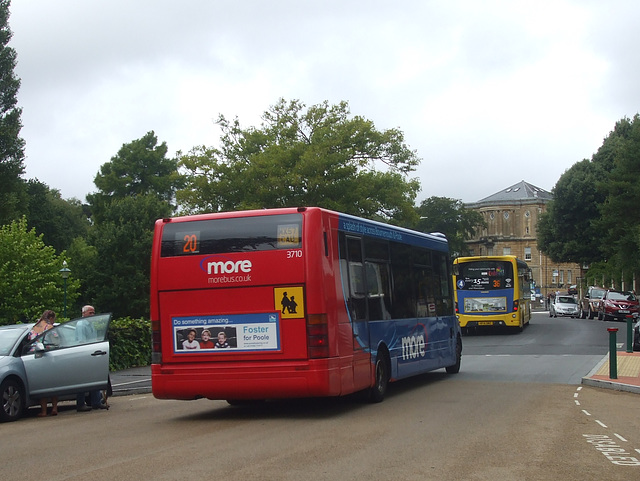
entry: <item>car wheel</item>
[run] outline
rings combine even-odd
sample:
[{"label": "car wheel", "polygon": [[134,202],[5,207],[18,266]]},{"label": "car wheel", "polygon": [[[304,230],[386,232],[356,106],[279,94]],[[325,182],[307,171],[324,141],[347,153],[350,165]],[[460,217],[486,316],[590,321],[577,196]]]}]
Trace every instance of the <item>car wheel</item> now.
[{"label": "car wheel", "polygon": [[602,312],[598,311],[598,320],[602,321],[603,320],[603,316]]},{"label": "car wheel", "polygon": [[24,410],[25,402],[24,390],[18,381],[12,378],[5,379],[0,386],[0,401],[1,405],[0,414],[0,421],[4,422],[17,421],[22,415]]},{"label": "car wheel", "polygon": [[589,308],[589,313],[588,315],[589,319],[594,319],[594,318],[596,314],[596,313],[591,310],[591,308]]}]

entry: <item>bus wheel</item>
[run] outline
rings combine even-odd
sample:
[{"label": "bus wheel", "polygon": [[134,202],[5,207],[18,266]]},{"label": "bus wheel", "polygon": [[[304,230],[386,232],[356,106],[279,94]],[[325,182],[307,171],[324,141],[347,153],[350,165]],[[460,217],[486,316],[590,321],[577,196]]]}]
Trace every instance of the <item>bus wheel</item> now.
[{"label": "bus wheel", "polygon": [[379,352],[375,364],[375,385],[369,389],[369,402],[374,403],[378,403],[383,400],[387,390],[390,374],[389,363],[387,357],[383,352]]},{"label": "bus wheel", "polygon": [[452,374],[457,374],[460,370],[461,364],[462,346],[462,342],[460,338],[461,337],[457,337],[456,354],[456,363],[453,365],[445,367],[447,373]]}]

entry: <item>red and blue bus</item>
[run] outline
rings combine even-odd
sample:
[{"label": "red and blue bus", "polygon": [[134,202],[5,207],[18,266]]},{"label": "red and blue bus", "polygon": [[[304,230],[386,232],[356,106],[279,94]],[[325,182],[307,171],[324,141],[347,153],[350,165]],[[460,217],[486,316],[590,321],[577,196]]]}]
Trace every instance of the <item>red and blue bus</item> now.
[{"label": "red and blue bus", "polygon": [[302,207],[195,215],[157,220],[155,227],[151,273],[152,389],[156,399],[225,399],[231,403],[246,400],[304,397],[340,396],[362,391],[374,402],[382,401],[389,382],[440,368],[455,374],[460,368],[462,347],[460,327],[455,316],[448,245],[445,236],[425,234],[315,207]]},{"label": "red and blue bus", "polygon": [[463,331],[473,328],[492,327],[508,327],[521,332],[525,325],[529,323],[531,318],[531,271],[526,262],[511,255],[503,256],[484,256],[462,257],[454,259],[455,306],[460,325]]}]

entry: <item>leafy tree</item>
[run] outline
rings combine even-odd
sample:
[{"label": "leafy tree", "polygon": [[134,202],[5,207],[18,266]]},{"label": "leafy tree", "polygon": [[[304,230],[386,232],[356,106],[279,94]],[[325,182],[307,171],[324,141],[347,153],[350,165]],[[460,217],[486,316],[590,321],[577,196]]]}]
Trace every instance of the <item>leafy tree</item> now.
[{"label": "leafy tree", "polygon": [[574,262],[582,265],[596,262],[602,259],[602,252],[600,248],[600,234],[593,224],[598,220],[600,215],[598,206],[604,201],[604,196],[597,188],[598,180],[605,172],[601,164],[586,159],[575,164],[561,176],[552,191],[554,198],[547,206],[546,212],[541,215],[537,228],[537,241],[539,249],[544,252],[555,262]]},{"label": "leafy tree", "polygon": [[91,301],[100,311],[112,311],[116,316],[149,317],[149,298],[150,256],[154,224],[157,219],[171,215],[174,209],[171,203],[176,190],[182,183],[175,160],[166,158],[167,148],[165,143],[159,144],[152,130],[142,138],[123,146],[111,161],[102,165],[95,181],[98,192],[87,196],[94,223],[87,238],[87,246],[78,242],[73,245],[81,254],[86,303]]},{"label": "leafy tree", "polygon": [[97,292],[100,288],[97,283],[96,278],[96,273],[100,266],[96,247],[87,242],[88,233],[86,237],[77,237],[72,241],[67,253],[68,258],[70,259],[69,264],[73,276],[80,281],[82,288],[77,298],[75,303],[69,306],[68,311],[73,313],[69,317],[77,317],[81,315],[81,306],[88,304],[92,304],[99,311],[109,311],[108,306],[104,308],[96,303]]},{"label": "leafy tree", "polygon": [[87,259],[93,258],[94,266],[88,269],[84,277],[87,284],[87,302],[91,301],[100,310],[113,312],[116,317],[149,317],[150,257],[154,224],[157,219],[170,215],[171,211],[170,205],[152,194],[148,194],[135,197],[127,197],[113,200],[101,219],[90,232],[89,242],[95,249],[95,253],[88,253]]},{"label": "leafy tree", "polygon": [[[66,258],[64,254],[57,256],[53,248],[45,245],[41,235],[37,235],[34,229],[28,230],[26,218],[0,227],[0,313],[2,313],[0,324],[34,320],[46,309],[53,309],[61,317],[64,305],[64,282],[59,272]],[[79,284],[77,279],[70,277],[67,282],[67,301],[70,305],[76,297]]]},{"label": "leafy tree", "polygon": [[95,178],[94,182],[99,191],[93,194],[89,194],[87,198],[93,209],[94,220],[98,222],[100,217],[112,199],[121,199],[125,197],[152,194],[169,204],[173,201],[176,189],[183,185],[183,180],[178,172],[177,160],[165,158],[168,150],[166,143],[158,144],[158,140],[152,130],[142,138],[123,145],[116,156],[112,157],[110,162],[103,164]]},{"label": "leafy tree", "polygon": [[465,241],[474,236],[478,227],[487,227],[481,214],[470,209],[466,209],[461,201],[444,197],[431,197],[422,201],[417,211],[420,218],[415,227],[418,231],[427,232],[439,232],[445,234],[449,242],[450,252],[454,255],[464,255],[470,253]]},{"label": "leafy tree", "polygon": [[17,55],[14,49],[8,46],[12,33],[8,25],[10,0],[0,0],[0,180],[0,226],[19,218],[22,212],[22,204],[25,200],[24,183],[21,177],[24,172],[24,140],[18,136],[22,127],[21,120],[22,109],[17,107],[17,95],[20,85],[20,80],[14,73]]},{"label": "leafy tree", "polygon": [[415,221],[414,199],[419,189],[419,181],[406,177],[414,170],[420,159],[404,143],[404,135],[397,129],[378,131],[372,122],[359,116],[351,117],[346,101],[330,106],[327,101],[307,108],[298,100],[287,102],[283,99],[264,113],[261,127],[241,128],[237,118],[231,122],[221,115],[218,120],[222,132],[220,148],[197,147],[180,157],[180,166],[186,171],[187,187],[177,192],[178,203],[188,213],[308,205],[319,206],[365,217],[406,223]]},{"label": "leafy tree", "polygon": [[611,155],[612,161],[608,176],[598,183],[599,190],[605,194],[607,199],[599,205],[601,217],[596,225],[601,241],[601,248],[604,253],[608,263],[617,271],[621,273],[626,272],[628,276],[635,272],[640,272],[640,215],[638,209],[640,202],[640,116],[636,115],[632,120],[624,119],[616,125],[617,132],[621,133],[615,137]]},{"label": "leafy tree", "polygon": [[28,208],[27,217],[29,227],[34,227],[38,233],[43,234],[43,239],[46,244],[52,246],[59,253],[69,248],[74,238],[86,236],[90,224],[88,218],[80,201],[76,199],[63,200],[58,190],[49,188],[47,185],[36,180],[29,180],[26,184],[28,196]]},{"label": "leafy tree", "polygon": [[556,262],[576,262],[592,266],[586,277],[593,273],[609,279],[620,279],[623,273],[629,280],[633,273],[640,272],[640,220],[636,207],[640,201],[640,118],[637,114],[632,120],[625,118],[617,122],[615,126],[591,160],[585,160],[572,166],[559,180],[553,190],[554,198],[538,224],[538,246]]}]

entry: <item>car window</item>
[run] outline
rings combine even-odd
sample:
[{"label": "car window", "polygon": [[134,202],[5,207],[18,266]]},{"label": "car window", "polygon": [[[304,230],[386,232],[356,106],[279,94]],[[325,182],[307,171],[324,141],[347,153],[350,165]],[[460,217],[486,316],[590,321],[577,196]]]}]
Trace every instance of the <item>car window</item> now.
[{"label": "car window", "polygon": [[45,350],[57,349],[105,341],[111,314],[101,314],[98,315],[72,320],[46,331],[37,338],[35,342],[42,342]]},{"label": "car window", "polygon": [[12,328],[8,329],[0,329],[0,356],[5,356],[11,354],[11,351],[20,337],[25,335],[25,330],[21,329],[15,329]]},{"label": "car window", "polygon": [[635,301],[636,299],[634,295],[632,293],[628,292],[620,292],[610,291],[608,295],[607,296],[608,299],[615,300],[620,300]]},{"label": "car window", "polygon": [[604,295],[605,291],[603,290],[597,289],[593,289],[590,294],[590,298],[597,299],[601,299]]},{"label": "car window", "polygon": [[561,303],[576,304],[576,299],[570,296],[562,296],[558,298],[558,302]]}]

